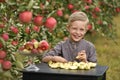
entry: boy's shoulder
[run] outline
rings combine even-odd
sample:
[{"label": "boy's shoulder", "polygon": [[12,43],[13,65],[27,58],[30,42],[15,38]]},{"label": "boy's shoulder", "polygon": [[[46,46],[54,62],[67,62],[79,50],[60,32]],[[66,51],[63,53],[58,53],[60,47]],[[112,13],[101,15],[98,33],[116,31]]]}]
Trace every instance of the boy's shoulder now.
[{"label": "boy's shoulder", "polygon": [[59,42],[58,41],[58,45],[67,45],[69,42],[68,38],[67,40],[63,40]]},{"label": "boy's shoulder", "polygon": [[87,44],[89,46],[93,46],[95,45],[91,42],[87,40],[83,39],[82,38],[82,43]]},{"label": "boy's shoulder", "polygon": [[58,43],[59,44],[64,44],[68,42],[68,40],[63,40]]}]

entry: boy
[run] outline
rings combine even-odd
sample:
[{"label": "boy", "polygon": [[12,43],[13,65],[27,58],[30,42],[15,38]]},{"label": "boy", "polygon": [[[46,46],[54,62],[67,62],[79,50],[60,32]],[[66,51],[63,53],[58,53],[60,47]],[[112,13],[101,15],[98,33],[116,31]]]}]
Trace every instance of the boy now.
[{"label": "boy", "polygon": [[96,53],[94,46],[91,42],[87,41],[84,38],[83,40],[85,33],[86,35],[87,29],[87,25],[89,22],[87,15],[83,12],[75,12],[69,17],[67,29],[70,35],[69,39],[65,40],[67,41],[62,41],[57,44],[54,48],[55,49],[53,49],[47,53],[43,55],[42,61],[45,62],[53,61],[58,62],[62,62],[75,61],[82,62],[80,61],[85,62],[97,62]]}]

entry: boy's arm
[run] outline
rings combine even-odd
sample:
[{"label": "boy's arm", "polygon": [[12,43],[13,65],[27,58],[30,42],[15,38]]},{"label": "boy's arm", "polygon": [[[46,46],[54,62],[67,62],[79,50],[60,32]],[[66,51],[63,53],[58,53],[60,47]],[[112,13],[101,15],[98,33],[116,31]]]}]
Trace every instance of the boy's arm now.
[{"label": "boy's arm", "polygon": [[42,61],[45,62],[53,61],[60,62],[66,62],[67,60],[60,56],[58,55],[62,54],[62,42],[59,43],[54,47],[55,48],[51,50],[47,53],[43,55]]},{"label": "boy's arm", "polygon": [[96,52],[95,47],[93,44],[91,47],[90,45],[90,49],[89,47],[90,51],[88,58],[88,61],[93,62],[97,62],[97,56]]},{"label": "boy's arm", "polygon": [[54,61],[55,62],[63,62],[63,63],[68,61],[64,58],[60,56],[46,56],[41,60],[44,62]]}]

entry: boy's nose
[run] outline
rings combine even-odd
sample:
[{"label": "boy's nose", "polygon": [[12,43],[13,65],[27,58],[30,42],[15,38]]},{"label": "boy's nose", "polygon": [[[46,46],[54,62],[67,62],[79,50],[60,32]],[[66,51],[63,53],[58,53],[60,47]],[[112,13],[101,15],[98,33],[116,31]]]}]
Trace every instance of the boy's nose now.
[{"label": "boy's nose", "polygon": [[78,30],[76,30],[76,33],[78,34],[82,33]]}]

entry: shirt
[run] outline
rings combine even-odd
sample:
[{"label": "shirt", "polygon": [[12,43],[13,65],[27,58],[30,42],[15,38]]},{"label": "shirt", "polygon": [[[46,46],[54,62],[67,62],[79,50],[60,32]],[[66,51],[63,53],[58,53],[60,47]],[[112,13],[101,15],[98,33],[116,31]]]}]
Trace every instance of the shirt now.
[{"label": "shirt", "polygon": [[78,52],[82,51],[80,50],[85,50],[86,52],[87,60],[90,62],[97,62],[96,53],[96,51],[94,45],[90,42],[84,39],[79,40],[81,41],[75,42],[74,42],[69,39],[65,40],[67,41],[62,41],[58,43],[55,47],[48,52],[43,55],[43,57],[48,56],[61,56],[67,60],[70,61],[77,61],[76,58],[76,57],[78,54]]}]

